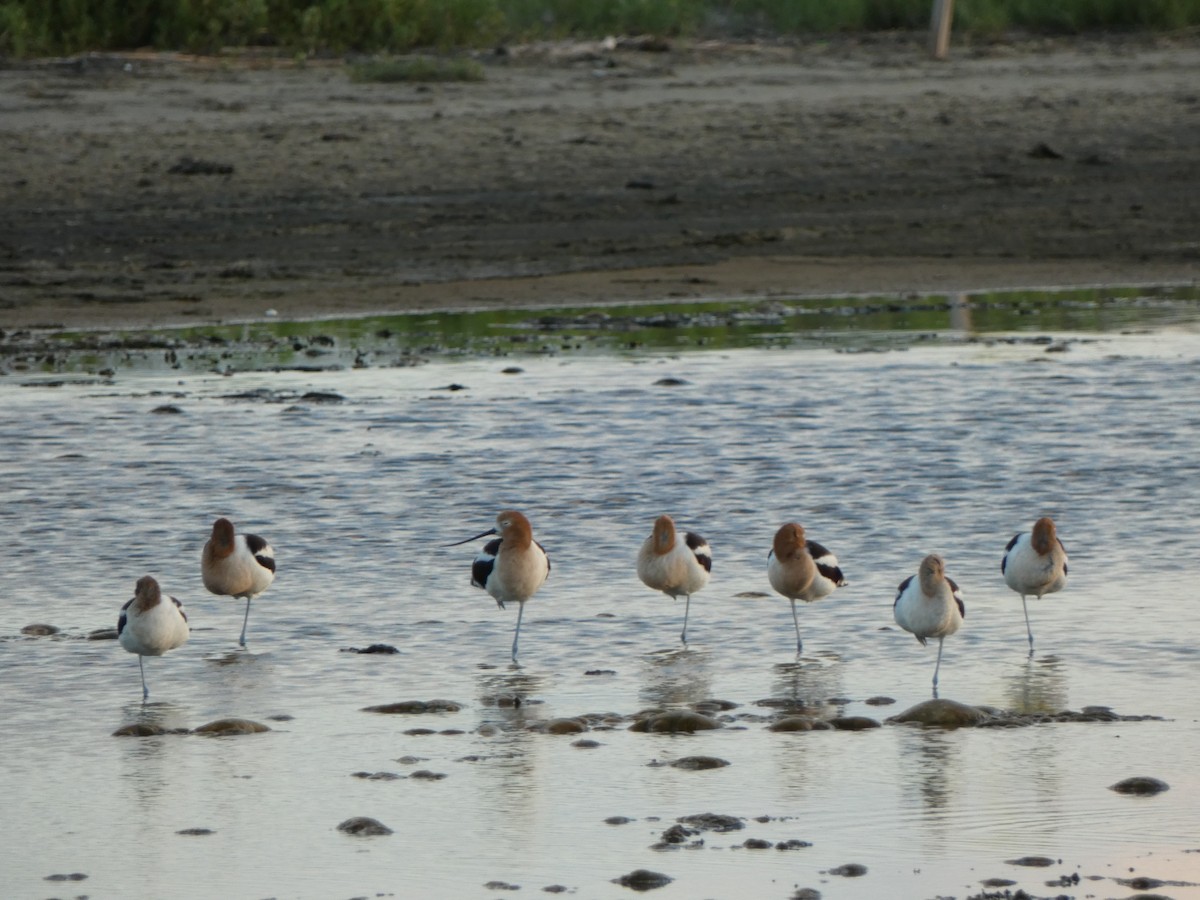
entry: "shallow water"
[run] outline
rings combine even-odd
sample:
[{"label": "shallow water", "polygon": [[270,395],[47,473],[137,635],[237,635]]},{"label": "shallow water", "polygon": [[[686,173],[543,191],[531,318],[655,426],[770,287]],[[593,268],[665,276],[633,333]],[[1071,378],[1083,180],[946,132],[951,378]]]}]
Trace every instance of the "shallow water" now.
[{"label": "shallow water", "polygon": [[[828,897],[970,897],[987,878],[1008,878],[1035,896],[1122,897],[1137,892],[1116,878],[1200,882],[1200,713],[1195,588],[1200,550],[1200,329],[1154,323],[1133,333],[1045,333],[1051,341],[915,342],[905,349],[859,355],[812,347],[467,360],[313,373],[136,374],[51,388],[0,380],[0,521],[9,543],[0,575],[1,856],[5,897],[183,897],[524,896],[557,884],[579,897],[627,897],[611,880],[642,867],[676,879],[654,897],[785,897],[808,886]],[[1158,720],[979,729],[768,732],[769,700],[881,720],[929,697],[935,653],[891,625],[894,586],[935,550],[966,594],[967,622],[945,645],[941,697],[1028,713],[1098,706]],[[507,659],[516,615],[468,584],[472,546],[444,546],[490,527],[498,508],[525,509],[555,568],[525,613],[519,669]],[[235,649],[242,604],[206,595],[198,576],[199,549],[218,514],[272,540],[280,577],[250,612],[248,652]],[[838,555],[851,585],[800,613],[806,654],[797,662],[788,603],[766,593],[765,558],[776,526],[793,518]],[[648,591],[632,571],[637,548],[661,511],[708,537],[714,552],[713,582],[693,599],[687,650],[678,641],[684,605]],[[152,703],[142,706],[136,658],[87,633],[111,625],[145,572],[186,603],[194,631],[187,646],[146,664]],[[1004,543],[1041,514],[1054,515],[1072,558],[1067,590],[1030,606],[1038,653],[1029,660],[1020,605],[998,573]],[[722,730],[677,736],[627,731],[635,712],[711,699],[732,702]],[[120,725],[142,722],[192,728],[227,715],[251,718],[274,729],[262,736],[113,738]],[[702,847],[650,849],[679,816],[711,812],[743,818],[741,831],[702,833]],[[460,712],[388,716],[361,711],[368,705],[437,697],[460,702]],[[1123,797],[1107,787],[1131,775],[1157,776],[1172,787],[1154,798]],[[612,714],[584,735],[546,735],[535,728],[550,718]],[[370,838],[342,835],[335,826],[357,815],[377,817],[395,834]],[[694,754],[724,758],[726,768],[692,772],[659,764]],[[811,842],[799,850],[745,849],[745,839]],[[446,778],[364,779],[353,774],[424,770]],[[395,656],[341,652],[375,643],[395,645]],[[61,627],[53,638],[21,635],[35,621]],[[1006,863],[1033,854],[1056,860],[1048,869]],[[1200,897],[1200,886],[1156,887],[1170,897]],[[868,868],[857,879],[829,873],[847,862]]]}]

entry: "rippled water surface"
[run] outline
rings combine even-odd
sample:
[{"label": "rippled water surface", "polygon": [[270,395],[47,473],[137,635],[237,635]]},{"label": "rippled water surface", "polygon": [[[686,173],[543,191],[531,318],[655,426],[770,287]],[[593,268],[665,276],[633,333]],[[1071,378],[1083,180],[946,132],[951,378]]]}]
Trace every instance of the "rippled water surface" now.
[{"label": "rippled water surface", "polygon": [[[787,898],[803,886],[829,897],[969,897],[1000,877],[1036,896],[1127,897],[1155,878],[1159,895],[1199,898],[1200,856],[1198,582],[1200,543],[1200,331],[1187,324],[1122,334],[1048,333],[1051,342],[918,343],[888,352],[736,348],[666,355],[493,358],[312,373],[126,374],[102,383],[0,380],[0,516],[7,545],[0,571],[0,855],[4,897],[522,897],[556,886],[579,898],[629,896],[613,879],[643,867],[675,879],[653,897]],[[780,705],[881,720],[928,698],[935,654],[892,625],[894,586],[935,550],[966,595],[967,621],[944,647],[941,697],[1025,713],[1104,707],[1150,720],[943,731],[889,725],[865,731],[769,732]],[[502,507],[524,509],[554,562],[550,580],[525,610],[519,669],[507,659],[516,615],[468,584],[473,546],[445,546],[488,528]],[[242,604],[207,595],[198,577],[199,550],[218,514],[272,541],[280,577],[251,610],[248,651],[236,650]],[[794,519],[838,555],[851,585],[800,612],[806,653],[797,661],[788,603],[768,590],[765,560],[775,528]],[[709,538],[715,559],[711,584],[693,599],[688,649],[678,643],[683,606],[640,585],[635,552],[660,512]],[[136,658],[88,633],[115,625],[118,609],[147,572],[186,604],[194,631],[185,647],[146,663],[152,702],[142,706]],[[1029,659],[1020,602],[998,573],[1005,542],[1043,513],[1054,516],[1072,559],[1066,591],[1030,605],[1038,653]],[[724,700],[723,729],[688,736],[629,732],[638,711]],[[130,722],[190,728],[231,715],[270,725],[259,736],[111,736]],[[741,830],[695,834],[682,849],[651,849],[677,818],[703,812],[739,817]],[[459,712],[389,716],[362,711],[368,705],[433,698],[461,703]],[[1162,778],[1171,789],[1150,799],[1119,795],[1108,786],[1134,774]],[[373,816],[394,830],[390,837],[350,837],[335,827],[352,816]],[[544,734],[542,722],[589,715],[586,734]],[[692,772],[665,764],[697,754],[725,759],[726,767]],[[811,843],[811,847],[753,849],[745,841]],[[396,647],[393,655],[346,653],[378,642]],[[33,622],[60,627],[53,637],[21,634]],[[1035,854],[1054,860],[1046,869],[1008,863]],[[859,878],[830,873],[849,862],[867,867]]]}]

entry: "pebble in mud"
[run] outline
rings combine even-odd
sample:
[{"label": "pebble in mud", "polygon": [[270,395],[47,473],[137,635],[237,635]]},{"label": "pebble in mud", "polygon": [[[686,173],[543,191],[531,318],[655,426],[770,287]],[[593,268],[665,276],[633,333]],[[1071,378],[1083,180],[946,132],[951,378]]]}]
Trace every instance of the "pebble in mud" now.
[{"label": "pebble in mud", "polygon": [[484,887],[489,890],[519,891],[521,886],[498,880],[494,880],[486,883]]},{"label": "pebble in mud", "polygon": [[612,880],[613,883],[638,891],[645,891],[660,888],[672,882],[673,878],[664,874],[645,869],[638,869]]},{"label": "pebble in mud", "polygon": [[391,835],[393,831],[374,818],[361,816],[345,820],[337,826],[337,830],[356,836],[372,836]]},{"label": "pebble in mud", "polygon": [[798,888],[791,896],[790,900],[821,900],[821,895],[820,891],[814,888],[806,888]]},{"label": "pebble in mud", "polygon": [[1110,786],[1109,789],[1122,794],[1141,796],[1152,796],[1169,789],[1169,784],[1159,779],[1147,776],[1135,776],[1121,781]]},{"label": "pebble in mud", "polygon": [[1010,865],[1026,867],[1043,868],[1049,867],[1056,864],[1056,860],[1042,856],[1027,856],[1005,861]]},{"label": "pebble in mud", "polygon": [[45,876],[44,881],[60,882],[71,881],[76,882],[86,880],[89,876],[83,873],[76,872],[67,874],[54,874]]},{"label": "pebble in mud", "polygon": [[739,830],[745,827],[743,820],[737,817],[727,815],[711,813],[705,813],[679,817],[676,821],[682,824],[687,825],[702,831],[706,830],[724,833]]},{"label": "pebble in mud", "polygon": [[253,734],[267,732],[271,730],[268,726],[250,720],[239,718],[226,718],[210,722],[196,728],[191,733],[222,736]]},{"label": "pebble in mud", "polygon": [[815,719],[808,716],[787,716],[769,725],[768,730],[774,732],[794,732],[818,730],[828,730],[833,727],[827,722]]}]

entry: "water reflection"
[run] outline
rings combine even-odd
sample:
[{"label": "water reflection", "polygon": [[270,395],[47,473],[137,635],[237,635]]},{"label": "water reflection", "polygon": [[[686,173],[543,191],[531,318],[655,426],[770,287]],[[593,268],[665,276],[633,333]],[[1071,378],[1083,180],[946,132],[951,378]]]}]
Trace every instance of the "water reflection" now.
[{"label": "water reflection", "polygon": [[768,704],[790,713],[828,719],[837,716],[846,702],[843,696],[842,667],[835,662],[807,658],[794,662],[779,664],[774,669],[775,677],[772,684],[772,694]]},{"label": "water reflection", "polygon": [[643,658],[640,697],[642,703],[649,708],[664,709],[684,707],[712,698],[712,681],[711,660],[709,652],[681,648],[649,654]]},{"label": "water reflection", "polygon": [[1007,709],[1022,714],[1054,714],[1067,709],[1068,686],[1065,668],[1060,658],[1051,655],[1029,659],[1015,672],[1006,676],[1003,687]]},{"label": "water reflection", "polygon": [[905,792],[915,792],[923,809],[934,812],[948,809],[951,805],[957,789],[956,778],[961,769],[962,736],[956,731],[932,728],[905,728],[900,730],[900,763],[906,772],[902,782]]}]

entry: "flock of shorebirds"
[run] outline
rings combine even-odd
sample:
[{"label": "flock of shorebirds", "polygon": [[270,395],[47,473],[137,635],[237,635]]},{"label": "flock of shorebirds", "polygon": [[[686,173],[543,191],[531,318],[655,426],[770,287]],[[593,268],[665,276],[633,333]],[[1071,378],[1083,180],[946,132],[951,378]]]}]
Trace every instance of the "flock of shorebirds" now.
[{"label": "flock of shorebirds", "polygon": [[[512,659],[515,664],[524,606],[548,578],[552,566],[543,546],[534,539],[530,521],[520,511],[500,511],[494,527],[450,547],[492,536],[473,561],[471,584],[487,591],[502,609],[508,601],[518,603],[518,616],[512,646]],[[246,609],[239,644],[244,647],[251,601],[268,588],[275,578],[275,558],[270,544],[258,535],[237,533],[231,520],[218,518],[201,555],[201,575],[206,588],[215,594],[245,599]],[[957,584],[946,575],[944,558],[932,553],[923,559],[917,572],[900,583],[893,605],[895,622],[925,646],[929,638],[938,638],[938,653],[932,689],[936,698],[944,638],[957,632],[965,618],[965,605]],[[708,583],[712,566],[711,548],[705,539],[692,531],[679,532],[670,516],[660,515],[637,557],[638,578],[652,589],[686,601],[681,641],[686,645],[690,597]],[[834,553],[806,537],[805,528],[794,522],[779,527],[768,555],[767,576],[772,588],[790,601],[796,632],[797,657],[803,652],[796,601],[814,602],[847,584]],[[123,649],[138,655],[144,702],[148,697],[142,657],[159,656],[184,644],[190,633],[183,605],[173,597],[164,599],[156,579],[146,575],[137,582],[135,596],[121,608],[117,634]],[[1041,517],[1028,532],[1018,533],[1008,542],[1000,566],[1006,584],[1022,598],[1031,656],[1034,644],[1026,598],[1057,592],[1065,586],[1068,572],[1067,554],[1051,517]]]}]

